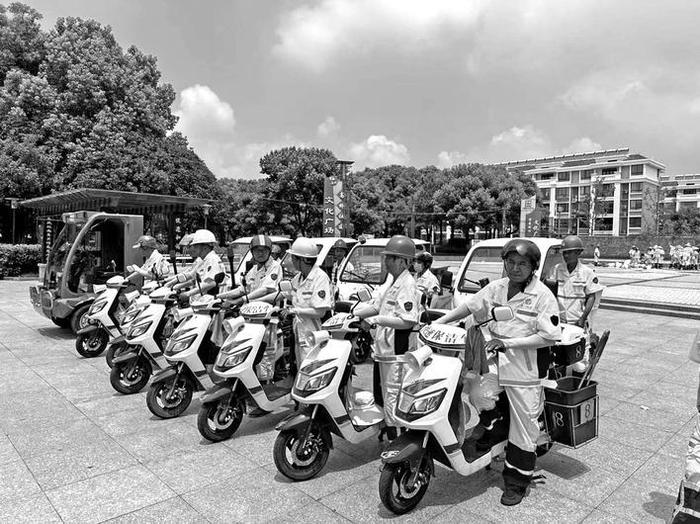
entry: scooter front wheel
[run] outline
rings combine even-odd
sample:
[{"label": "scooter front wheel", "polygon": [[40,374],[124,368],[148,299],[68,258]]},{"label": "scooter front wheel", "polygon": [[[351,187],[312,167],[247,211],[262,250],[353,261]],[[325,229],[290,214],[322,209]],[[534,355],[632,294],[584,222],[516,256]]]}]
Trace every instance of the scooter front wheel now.
[{"label": "scooter front wheel", "polygon": [[98,329],[88,333],[78,334],[76,339],[75,346],[76,351],[82,356],[86,358],[91,358],[99,356],[103,352],[107,345],[109,340],[109,335],[104,329]]},{"label": "scooter front wheel", "polygon": [[113,367],[113,359],[125,353],[130,350],[129,346],[125,341],[115,344],[111,344],[105,355],[107,365],[111,368]]},{"label": "scooter front wheel", "polygon": [[110,383],[115,390],[123,394],[132,394],[141,391],[149,381],[152,371],[150,364],[143,356],[131,361],[117,363],[110,371]]},{"label": "scooter front wheel", "polygon": [[330,451],[325,441],[331,437],[322,433],[327,430],[314,425],[309,433],[304,446],[301,445],[301,437],[295,431],[289,430],[280,432],[274,444],[273,457],[278,471],[288,478],[295,481],[302,481],[310,479],[317,475],[324,467],[328,459]]},{"label": "scooter front wheel", "polygon": [[411,485],[411,480],[414,475],[409,463],[395,463],[385,464],[380,475],[379,486],[379,495],[384,506],[392,512],[399,515],[409,512],[417,506],[425,494],[429,485],[431,476],[430,469],[427,464],[429,461],[424,460],[415,479],[415,483]]},{"label": "scooter front wheel", "polygon": [[200,409],[197,421],[198,429],[201,435],[208,440],[214,442],[219,442],[230,438],[237,430],[241,423],[245,407],[244,402],[241,398],[237,398],[225,399],[203,405]]},{"label": "scooter front wheel", "polygon": [[191,402],[194,390],[193,384],[186,377],[180,376],[175,383],[175,376],[170,380],[163,382],[152,384],[148,391],[146,398],[147,408],[156,416],[164,419],[175,418],[185,411],[189,406]]}]

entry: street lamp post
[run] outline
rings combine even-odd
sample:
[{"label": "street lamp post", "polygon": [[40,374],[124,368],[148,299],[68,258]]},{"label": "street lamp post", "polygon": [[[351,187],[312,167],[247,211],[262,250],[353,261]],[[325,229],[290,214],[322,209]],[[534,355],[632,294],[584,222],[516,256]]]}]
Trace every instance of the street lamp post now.
[{"label": "street lamp post", "polygon": [[212,205],[208,204],[203,204],[202,207],[204,218],[204,229],[207,229],[208,222],[208,218]]},{"label": "street lamp post", "polygon": [[18,208],[20,199],[15,197],[12,197],[4,199],[9,202],[12,210],[12,244],[16,243],[16,211]]}]

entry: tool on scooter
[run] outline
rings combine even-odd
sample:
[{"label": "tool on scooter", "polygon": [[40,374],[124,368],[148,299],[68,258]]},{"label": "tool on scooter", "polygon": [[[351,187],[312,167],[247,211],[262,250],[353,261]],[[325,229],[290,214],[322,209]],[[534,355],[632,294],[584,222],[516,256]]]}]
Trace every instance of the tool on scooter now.
[{"label": "tool on scooter", "polygon": [[197,285],[198,290],[200,294],[201,295],[202,295],[201,282],[201,278],[199,274],[200,273],[195,273],[195,281]]},{"label": "tool on scooter", "polygon": [[177,265],[176,251],[174,250],[170,250],[169,253],[169,258],[174,270],[174,274],[176,275],[178,274]]},{"label": "tool on scooter", "polygon": [[597,347],[595,349],[595,355],[591,355],[591,360],[588,367],[580,381],[577,389],[581,389],[584,385],[584,383],[587,387],[590,382],[592,374],[600,359],[603,351],[608,339],[610,332],[609,330],[605,330],[603,334],[598,341]]},{"label": "tool on scooter", "polygon": [[229,244],[227,248],[227,257],[229,262],[231,274],[232,288],[234,290],[236,286],[235,281],[234,254],[234,248],[233,244]]},{"label": "tool on scooter", "polygon": [[483,288],[491,282],[488,278],[482,278],[477,281],[466,278],[463,279],[466,280],[466,281],[480,286],[480,288]]}]

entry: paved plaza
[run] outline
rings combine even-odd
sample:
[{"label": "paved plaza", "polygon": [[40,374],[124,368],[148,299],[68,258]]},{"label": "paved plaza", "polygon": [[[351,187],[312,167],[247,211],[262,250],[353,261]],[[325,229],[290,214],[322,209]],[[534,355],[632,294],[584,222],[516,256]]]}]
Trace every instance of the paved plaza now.
[{"label": "paved plaza", "polygon": [[[256,420],[246,419],[235,439],[215,445],[201,439],[195,424],[199,403],[196,399],[182,418],[166,421],[155,419],[145,407],[145,392],[130,396],[117,395],[110,386],[105,358],[83,359],[75,353],[73,337],[33,311],[28,298],[28,282],[0,281],[0,522],[360,522],[388,520],[418,522],[638,522],[663,522],[669,519],[683,468],[685,446],[694,421],[698,368],[686,359],[697,321],[608,310],[598,312],[597,331],[611,329],[610,340],[595,375],[601,402],[599,439],[576,450],[557,446],[537,463],[547,482],[533,488],[521,505],[510,509],[500,505],[502,462],[468,479],[439,467],[424,500],[414,513],[396,518],[381,506],[377,490],[381,445],[375,440],[356,447],[337,440],[324,473],[307,483],[292,483],[277,473],[271,456],[276,423],[286,415],[284,411]],[[650,287],[673,289],[657,282]]]}]

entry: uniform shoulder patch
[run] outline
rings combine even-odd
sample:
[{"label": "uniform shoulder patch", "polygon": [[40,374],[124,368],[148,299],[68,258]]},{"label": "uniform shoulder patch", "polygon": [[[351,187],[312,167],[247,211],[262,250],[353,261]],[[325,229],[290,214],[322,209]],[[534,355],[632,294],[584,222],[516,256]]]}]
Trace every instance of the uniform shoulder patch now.
[{"label": "uniform shoulder patch", "polygon": [[278,276],[276,273],[273,273],[270,275],[272,280],[276,280]]},{"label": "uniform shoulder patch", "polygon": [[597,285],[598,281],[598,277],[594,277],[593,279],[593,283],[596,283]]},{"label": "uniform shoulder patch", "polygon": [[318,296],[323,299],[324,298],[326,297],[326,293],[325,290],[319,290],[318,292]]},{"label": "uniform shoulder patch", "polygon": [[211,271],[211,267],[213,267],[211,265],[207,267],[207,271]]},{"label": "uniform shoulder patch", "polygon": [[410,301],[408,301],[404,303],[404,308],[405,310],[410,312],[413,308],[413,303]]},{"label": "uniform shoulder patch", "polygon": [[559,323],[559,317],[554,315],[553,314],[550,318],[552,324],[556,327]]}]

